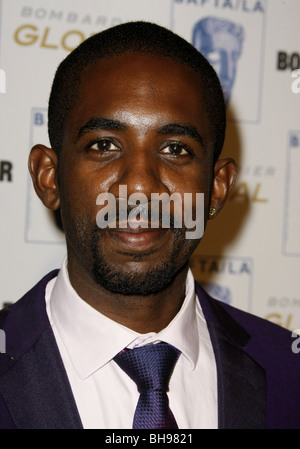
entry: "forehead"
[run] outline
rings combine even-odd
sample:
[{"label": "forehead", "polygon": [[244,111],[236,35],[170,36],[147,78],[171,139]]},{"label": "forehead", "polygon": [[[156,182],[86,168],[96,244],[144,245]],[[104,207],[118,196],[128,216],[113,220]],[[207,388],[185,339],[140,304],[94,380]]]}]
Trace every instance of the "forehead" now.
[{"label": "forehead", "polygon": [[209,121],[204,109],[202,90],[203,88],[200,77],[196,72],[187,66],[170,58],[151,54],[125,53],[118,56],[104,58],[86,69],[83,73],[76,102],[71,111],[72,125],[78,128],[86,121],[92,117],[100,114],[122,119],[126,116],[126,111],[131,110],[131,116],[138,117],[140,125],[144,121],[148,123],[152,120],[157,122],[173,120],[183,122],[193,122],[202,128],[210,128]]}]

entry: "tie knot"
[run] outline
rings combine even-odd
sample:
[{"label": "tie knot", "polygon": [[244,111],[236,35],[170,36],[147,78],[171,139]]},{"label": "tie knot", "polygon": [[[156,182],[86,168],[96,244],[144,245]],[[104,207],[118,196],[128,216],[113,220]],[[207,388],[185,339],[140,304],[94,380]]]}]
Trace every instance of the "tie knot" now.
[{"label": "tie knot", "polygon": [[164,343],[159,343],[140,347],[132,350],[126,350],[115,357],[114,360],[136,384],[139,392],[141,393],[150,390],[168,391],[168,386],[171,375],[181,352],[171,345]]}]

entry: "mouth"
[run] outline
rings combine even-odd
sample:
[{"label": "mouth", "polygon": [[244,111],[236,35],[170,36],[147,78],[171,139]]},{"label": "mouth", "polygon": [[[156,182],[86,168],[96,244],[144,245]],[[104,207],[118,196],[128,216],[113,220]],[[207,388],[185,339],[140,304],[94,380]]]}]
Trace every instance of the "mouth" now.
[{"label": "mouth", "polygon": [[146,227],[140,227],[133,228],[129,227],[123,228],[110,229],[109,233],[116,245],[127,251],[142,252],[151,250],[154,251],[158,249],[163,243],[163,241],[169,239],[170,228],[161,228],[157,229]]}]

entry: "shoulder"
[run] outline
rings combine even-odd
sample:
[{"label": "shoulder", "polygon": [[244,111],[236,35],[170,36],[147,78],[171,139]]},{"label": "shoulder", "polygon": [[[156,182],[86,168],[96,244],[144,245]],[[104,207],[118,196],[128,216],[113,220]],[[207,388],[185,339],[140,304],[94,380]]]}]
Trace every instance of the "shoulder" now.
[{"label": "shoulder", "polygon": [[0,311],[0,328],[1,330],[3,326],[7,316],[11,307],[11,304],[10,306],[6,306],[2,309]]},{"label": "shoulder", "polygon": [[264,336],[265,338],[277,336],[280,338],[287,337],[291,337],[291,332],[285,328],[282,327],[268,320],[246,311],[244,311],[230,305],[222,303],[222,307],[234,318],[249,332],[252,334],[258,334],[262,337]]},{"label": "shoulder", "polygon": [[289,380],[294,385],[295,391],[299,396],[300,368],[300,337],[293,333],[293,331],[282,327],[265,319],[227,305],[223,305],[224,309],[246,330],[250,337],[246,347],[248,353],[266,369],[270,376],[274,376],[278,379],[285,381]]},{"label": "shoulder", "polygon": [[273,352],[280,353],[282,349],[288,356],[293,355],[292,346],[294,335],[291,331],[265,319],[248,312],[240,310],[227,304],[222,304],[222,307],[247,331],[251,338],[248,345],[258,345],[261,349],[265,348],[264,352]]},{"label": "shoulder", "polygon": [[5,334],[6,346],[6,352],[15,357],[21,356],[33,343],[50,324],[46,310],[45,297],[46,286],[50,280],[57,276],[58,270],[53,270],[45,276],[31,289],[20,299],[7,308],[2,309],[0,313],[0,327]]},{"label": "shoulder", "polygon": [[200,300],[204,313],[209,320],[216,320],[229,334],[236,335],[230,331],[237,326],[248,334],[247,342],[245,347],[248,353],[256,360],[264,366],[274,366],[274,364],[282,364],[286,363],[287,365],[296,366],[300,369],[300,342],[298,350],[296,346],[299,341],[292,331],[284,328],[263,318],[224,303],[213,298],[204,292],[204,295],[202,288],[197,285],[197,294],[202,296]]},{"label": "shoulder", "polygon": [[0,320],[1,318],[0,325],[2,321],[3,322],[8,315],[12,310],[15,314],[15,311],[23,308],[30,305],[30,303],[34,303],[37,296],[40,296],[41,294],[45,294],[45,290],[47,285],[50,280],[57,276],[59,270],[55,269],[47,274],[39,281],[27,292],[19,299],[15,302],[6,306],[0,310]]}]

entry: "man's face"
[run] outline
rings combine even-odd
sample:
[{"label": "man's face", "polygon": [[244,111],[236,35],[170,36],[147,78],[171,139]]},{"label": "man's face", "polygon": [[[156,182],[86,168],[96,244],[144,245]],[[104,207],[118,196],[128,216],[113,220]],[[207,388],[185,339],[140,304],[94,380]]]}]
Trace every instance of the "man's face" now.
[{"label": "man's face", "polygon": [[147,55],[127,53],[117,57],[107,58],[90,67],[84,72],[76,104],[72,108],[66,124],[61,157],[59,163],[59,186],[62,218],[67,241],[69,264],[71,270],[80,270],[108,290],[129,295],[146,295],[162,290],[187,263],[199,240],[186,240],[185,235],[186,229],[162,229],[98,228],[96,222],[97,213],[100,208],[95,202],[100,193],[110,193],[118,199],[120,186],[126,186],[128,198],[132,193],[143,193],[150,201],[151,193],[166,193],[170,195],[177,191],[183,198],[185,193],[191,193],[194,201],[197,193],[204,193],[205,209],[207,215],[213,172],[212,155],[212,129],[204,110],[199,77],[191,69],[169,58]]}]

